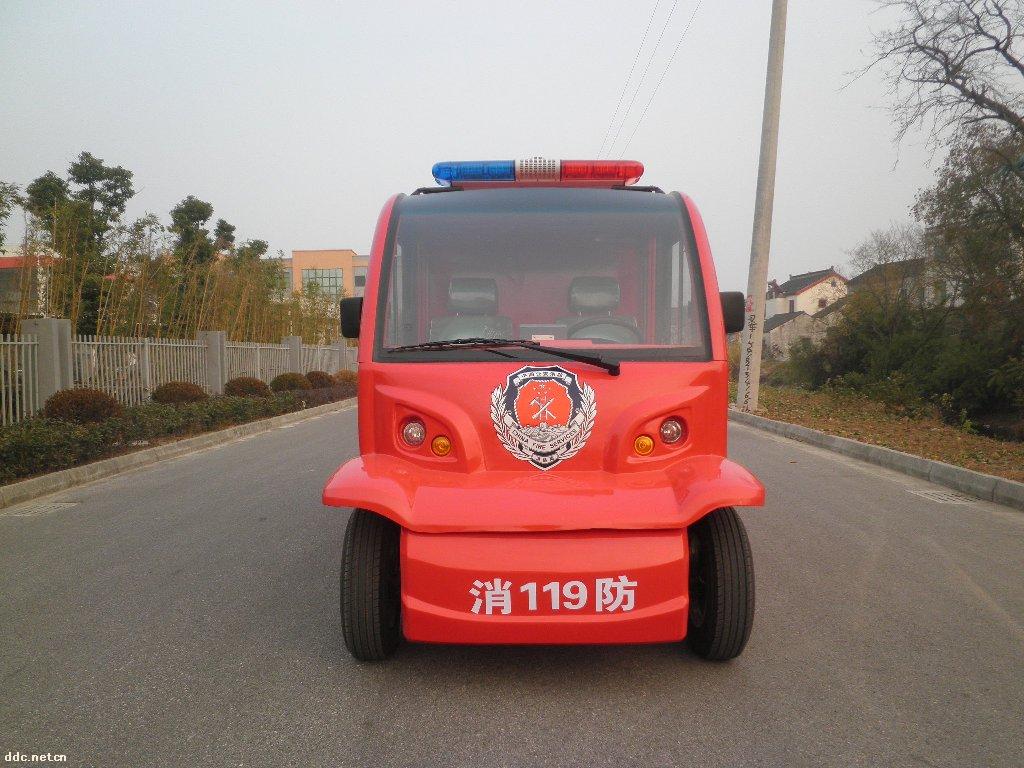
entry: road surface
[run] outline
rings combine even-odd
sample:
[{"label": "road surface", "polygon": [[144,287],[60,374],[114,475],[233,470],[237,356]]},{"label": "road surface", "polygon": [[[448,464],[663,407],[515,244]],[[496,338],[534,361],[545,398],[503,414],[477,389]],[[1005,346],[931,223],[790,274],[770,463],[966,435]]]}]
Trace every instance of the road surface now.
[{"label": "road surface", "polygon": [[339,639],[338,560],[347,512],[323,509],[318,500],[324,478],[355,451],[355,412],[330,415],[66,492],[50,499],[71,506],[39,508],[38,502],[0,511],[0,617],[2,621],[0,753],[64,753],[70,766],[576,766],[795,765],[1020,766],[1024,756],[1024,514],[986,502],[944,503],[919,495],[946,489],[744,427],[731,427],[731,454],[765,480],[770,498],[764,510],[743,510],[758,570],[757,619],[746,654],[728,665],[703,663],[679,646],[541,648],[404,646],[390,664],[361,666],[347,655]]}]

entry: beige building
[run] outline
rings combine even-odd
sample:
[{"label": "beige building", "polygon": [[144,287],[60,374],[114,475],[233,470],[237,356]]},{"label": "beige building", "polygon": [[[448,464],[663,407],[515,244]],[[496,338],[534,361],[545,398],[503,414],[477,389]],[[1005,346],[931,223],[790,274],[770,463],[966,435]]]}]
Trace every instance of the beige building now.
[{"label": "beige building", "polygon": [[362,296],[365,288],[368,256],[357,254],[353,249],[322,249],[320,250],[293,250],[291,257],[282,260],[288,279],[288,291],[299,291],[307,287],[312,283],[319,285],[320,289],[334,298]]},{"label": "beige building", "polygon": [[45,282],[47,270],[37,267],[26,270],[24,257],[19,249],[7,249],[0,253],[0,313],[8,315],[31,315],[38,311],[41,298],[40,291]]},{"label": "beige building", "polygon": [[837,272],[832,266],[827,269],[795,275],[790,275],[788,280],[780,284],[774,280],[769,283],[766,299],[766,319],[777,315],[802,312],[812,316],[840,299],[847,294],[847,279]]},{"label": "beige building", "polygon": [[20,287],[23,259],[18,255],[0,254],[0,312],[17,313],[20,307],[21,292]]},{"label": "beige building", "polygon": [[835,320],[849,290],[849,281],[830,266],[826,269],[791,276],[781,284],[774,280],[768,284],[764,330],[764,346],[766,354],[777,359],[788,359],[790,347],[798,340],[806,338],[816,343],[821,341],[827,329]]}]

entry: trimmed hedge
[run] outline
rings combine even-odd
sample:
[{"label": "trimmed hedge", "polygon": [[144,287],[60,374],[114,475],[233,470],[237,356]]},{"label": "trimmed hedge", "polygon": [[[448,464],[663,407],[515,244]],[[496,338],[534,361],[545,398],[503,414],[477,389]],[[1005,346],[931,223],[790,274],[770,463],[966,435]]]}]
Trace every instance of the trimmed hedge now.
[{"label": "trimmed hedge", "polygon": [[202,388],[191,382],[173,381],[158,386],[152,393],[151,397],[153,401],[164,404],[177,405],[205,400],[209,397]]},{"label": "trimmed hedge", "polygon": [[337,384],[356,384],[358,380],[358,376],[357,372],[348,370],[340,370],[334,374],[333,378]]},{"label": "trimmed hedge", "polygon": [[357,387],[350,385],[336,385],[332,387],[301,391],[295,391],[287,393],[294,397],[305,407],[312,407],[330,402],[348,399],[357,395]]},{"label": "trimmed hedge", "polygon": [[242,376],[231,379],[225,383],[224,394],[228,396],[245,397],[270,397],[271,391],[267,384],[258,378]]},{"label": "trimmed hedge", "polygon": [[275,392],[284,392],[296,390],[310,390],[314,388],[305,375],[298,373],[290,372],[281,374],[276,377],[271,381],[270,386],[271,390]]},{"label": "trimmed hedge", "polygon": [[122,413],[97,423],[78,424],[47,418],[36,418],[0,429],[0,484],[39,474],[60,470],[127,452],[136,447],[143,447],[151,441],[188,436],[278,415],[352,397],[355,393],[354,387],[335,387],[327,389],[283,393],[268,397],[214,397],[198,402],[170,405],[153,402],[124,409]]},{"label": "trimmed hedge", "polygon": [[314,370],[306,373],[305,375],[310,384],[311,389],[331,388],[336,383],[331,375],[323,371]]},{"label": "trimmed hedge", "polygon": [[42,412],[46,418],[67,423],[82,424],[98,422],[121,414],[122,408],[116,399],[101,390],[86,388],[75,388],[56,392],[47,399]]}]

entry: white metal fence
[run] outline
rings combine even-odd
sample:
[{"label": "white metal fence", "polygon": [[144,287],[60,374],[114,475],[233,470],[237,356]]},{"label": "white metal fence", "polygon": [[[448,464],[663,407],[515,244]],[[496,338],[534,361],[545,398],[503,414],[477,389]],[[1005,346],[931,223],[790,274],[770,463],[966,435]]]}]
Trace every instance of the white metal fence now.
[{"label": "white metal fence", "polygon": [[0,426],[21,421],[37,413],[49,395],[63,388],[90,387],[106,391],[127,406],[148,401],[154,389],[172,380],[193,382],[209,393],[221,392],[226,381],[239,376],[251,376],[269,383],[278,375],[292,371],[306,373],[316,369],[332,373],[342,369],[356,370],[355,348],[346,345],[326,346],[302,345],[299,337],[286,337],[281,344],[225,341],[223,331],[202,332],[198,340],[72,335],[69,321],[55,318],[25,320],[30,326],[31,334],[0,336]]},{"label": "white metal fence", "polygon": [[187,340],[92,336],[76,336],[72,341],[72,369],[74,386],[101,389],[128,406],[145,402],[156,387],[171,381],[189,381],[208,390],[206,369],[205,344]]},{"label": "white metal fence", "polygon": [[176,339],[143,339],[142,351],[148,359],[148,366],[143,368],[149,372],[148,394],[158,386],[173,381],[187,381],[196,383],[209,392],[209,382],[205,344],[194,340]]},{"label": "white metal fence", "polygon": [[34,415],[40,408],[37,377],[38,369],[37,339],[31,335],[12,335],[0,334],[0,425],[12,424]]},{"label": "white metal fence", "polygon": [[334,347],[314,346],[303,345],[300,352],[300,366],[304,374],[313,371],[321,371],[333,374],[344,367],[344,362],[338,348]]},{"label": "white metal fence", "polygon": [[250,342],[226,342],[225,347],[225,362],[226,380],[242,376],[254,377],[269,383],[277,376],[290,370],[289,362],[289,348],[284,345],[273,345]]}]

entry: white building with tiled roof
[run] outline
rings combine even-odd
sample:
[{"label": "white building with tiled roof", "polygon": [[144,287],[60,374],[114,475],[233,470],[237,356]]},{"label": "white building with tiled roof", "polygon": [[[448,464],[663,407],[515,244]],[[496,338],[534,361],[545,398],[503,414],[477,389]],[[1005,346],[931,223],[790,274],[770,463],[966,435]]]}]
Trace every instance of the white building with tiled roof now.
[{"label": "white building with tiled roof", "polygon": [[831,266],[826,269],[795,275],[790,275],[788,280],[780,284],[774,280],[769,283],[766,298],[766,319],[778,315],[802,312],[812,316],[847,295],[848,280]]}]

